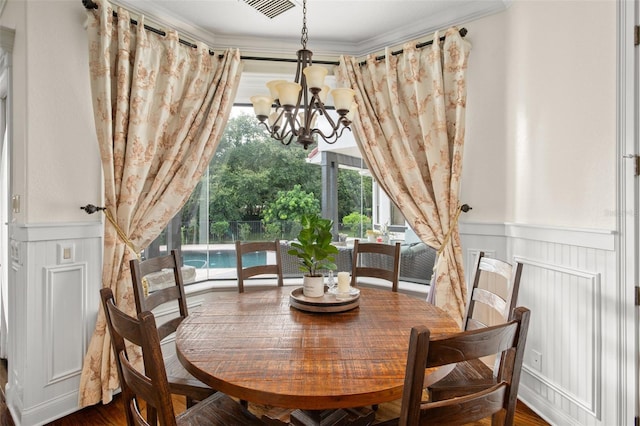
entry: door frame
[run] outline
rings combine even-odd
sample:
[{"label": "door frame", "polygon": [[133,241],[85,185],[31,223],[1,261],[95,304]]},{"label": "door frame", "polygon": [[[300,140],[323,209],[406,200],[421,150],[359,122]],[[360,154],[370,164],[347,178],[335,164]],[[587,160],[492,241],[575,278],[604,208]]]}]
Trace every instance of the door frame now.
[{"label": "door frame", "polygon": [[[0,201],[0,209],[4,210],[0,217],[0,286],[5,286],[5,292],[10,301],[8,271],[10,266],[9,251],[10,243],[9,239],[8,224],[12,219],[11,200],[12,178],[11,158],[12,150],[13,120],[13,106],[12,67],[15,30],[0,25],[0,74],[4,79],[4,85],[6,83],[4,116],[7,137],[5,147],[0,140],[0,180],[6,175],[6,193],[0,190],[3,197]],[[6,299],[7,312],[3,312],[0,306],[0,314],[7,318],[5,342],[6,346],[4,351],[7,359],[11,359],[11,345],[12,339],[7,326],[11,322],[11,305]],[[3,164],[2,151],[3,147],[7,162]],[[0,1],[0,15],[4,7],[4,2]],[[0,134],[0,139],[5,135]],[[1,169],[6,165],[6,170]]]},{"label": "door frame", "polygon": [[619,238],[617,244],[618,288],[617,318],[618,342],[617,354],[618,366],[618,394],[623,397],[618,399],[617,413],[621,424],[631,424],[629,420],[634,419],[637,426],[640,414],[640,310],[635,304],[636,285],[639,285],[640,225],[639,220],[640,188],[636,174],[637,159],[640,154],[640,147],[638,143],[638,96],[638,49],[634,44],[634,29],[638,22],[638,5],[640,0],[622,0],[617,3],[617,103],[616,107],[617,127],[616,163],[618,196],[616,220]]}]

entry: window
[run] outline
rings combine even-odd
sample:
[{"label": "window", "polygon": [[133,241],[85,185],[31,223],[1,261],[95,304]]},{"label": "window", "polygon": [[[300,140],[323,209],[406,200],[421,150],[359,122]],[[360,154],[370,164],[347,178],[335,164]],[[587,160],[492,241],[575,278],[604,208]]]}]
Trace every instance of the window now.
[{"label": "window", "polygon": [[[190,268],[186,281],[227,280],[236,278],[234,245],[236,240],[294,240],[299,230],[299,217],[306,212],[322,212],[323,191],[336,191],[332,195],[337,201],[337,245],[348,245],[355,238],[366,238],[368,230],[385,228],[389,241],[404,241],[406,227],[404,217],[372,179],[360,154],[354,139],[347,131],[336,144],[331,145],[321,142],[307,150],[295,145],[285,146],[271,138],[255,118],[252,108],[239,104],[233,108],[227,127],[207,171],[187,202],[162,233],[144,252],[144,257],[153,257],[177,248],[181,250],[184,264]],[[432,266],[419,261],[415,248],[407,245],[401,266],[401,278],[424,283],[430,278]],[[329,163],[338,165],[337,189],[323,182],[323,169]],[[416,266],[419,262],[421,270],[403,271],[403,264]]]},{"label": "window", "polygon": [[[228,125],[207,171],[187,202],[165,230],[145,252],[145,257],[152,257],[180,247],[185,265],[196,267],[196,281],[236,278],[234,244],[236,240],[294,240],[299,230],[299,218],[304,212],[321,212],[322,175],[318,149],[305,150],[297,146],[285,146],[271,139],[255,119],[252,109],[247,107],[234,107]],[[371,178],[359,172],[362,160],[350,160],[349,165],[338,171],[338,192],[339,231],[345,242],[350,238],[361,237],[371,223]],[[349,158],[348,154],[341,154],[338,158]],[[340,222],[343,217],[347,217],[347,223]]]}]

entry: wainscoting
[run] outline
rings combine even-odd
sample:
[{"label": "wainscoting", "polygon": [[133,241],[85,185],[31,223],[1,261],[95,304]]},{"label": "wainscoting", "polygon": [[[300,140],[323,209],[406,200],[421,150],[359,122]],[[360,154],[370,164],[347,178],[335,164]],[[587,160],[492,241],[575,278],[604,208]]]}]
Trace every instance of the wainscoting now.
[{"label": "wainscoting", "polygon": [[11,225],[10,229],[9,312],[9,345],[8,380],[6,388],[7,405],[17,425],[39,425],[78,410],[78,391],[84,356],[90,338],[93,333],[99,302],[97,295],[101,284],[102,244],[102,225],[98,223],[82,223],[32,226]]},{"label": "wainscoting", "polygon": [[[617,276],[616,237],[611,231],[576,230],[506,224],[462,223],[460,227],[466,271],[471,271],[479,250],[499,258],[524,262],[519,304],[531,309],[532,317],[520,389],[520,398],[551,424],[562,425],[607,426],[629,424],[619,403],[633,381],[624,377],[634,375],[620,360],[623,344],[619,315],[620,306],[625,303]],[[99,303],[102,255],[102,224],[83,223],[30,226],[11,226],[9,302],[11,303],[8,378],[6,393],[7,404],[17,425],[41,425],[77,410],[79,382],[85,351],[93,331]],[[189,304],[191,310],[212,294],[197,290],[198,285],[190,289]],[[159,316],[171,316],[171,311],[161,311]],[[164,350],[171,351],[173,342],[168,342]]]},{"label": "wainscoting", "polygon": [[522,400],[552,424],[567,425],[619,425],[627,423],[618,412],[617,401],[620,396],[620,374],[617,307],[619,290],[616,269],[615,234],[607,231],[576,230],[508,224],[477,224],[463,223],[460,227],[466,270],[470,276],[478,252],[482,250],[490,256],[517,261],[524,263],[518,304],[530,308],[532,313],[519,395]]}]

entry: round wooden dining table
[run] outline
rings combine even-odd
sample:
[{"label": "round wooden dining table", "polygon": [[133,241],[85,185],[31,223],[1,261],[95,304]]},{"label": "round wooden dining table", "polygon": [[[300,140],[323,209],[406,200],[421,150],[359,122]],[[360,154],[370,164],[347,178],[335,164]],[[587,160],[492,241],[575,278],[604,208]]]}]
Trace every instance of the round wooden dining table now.
[{"label": "round wooden dining table", "polygon": [[192,310],[179,326],[176,335],[176,348],[179,359],[190,373],[213,388],[243,400],[280,407],[319,410],[366,406],[400,399],[402,393],[410,331],[413,326],[426,325],[434,335],[460,331],[458,324],[441,309],[423,300],[400,293],[370,288],[360,288],[359,306],[346,312],[328,313],[307,312],[290,306],[291,287],[278,287],[274,289],[220,295],[210,302]]}]

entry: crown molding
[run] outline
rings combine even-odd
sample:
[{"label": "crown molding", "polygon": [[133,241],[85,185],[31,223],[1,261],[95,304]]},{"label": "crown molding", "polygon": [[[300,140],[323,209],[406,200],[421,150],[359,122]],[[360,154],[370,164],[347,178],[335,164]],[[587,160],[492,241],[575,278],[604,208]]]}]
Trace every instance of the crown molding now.
[{"label": "crown molding", "polygon": [[456,26],[462,27],[467,23],[477,19],[504,11],[510,6],[511,1],[507,0],[487,1],[472,1],[458,2],[455,10],[450,9],[433,15],[422,21],[407,25],[394,31],[381,34],[362,43],[351,45],[351,51],[343,53],[353,56],[363,56],[384,50],[387,46],[398,45],[419,39],[432,36],[434,32]]},{"label": "crown molding", "polygon": [[[309,43],[309,48],[318,56],[333,58],[343,54],[359,57],[378,52],[389,46],[402,44],[406,42],[429,36],[435,31],[445,29],[455,25],[459,26],[482,17],[501,12],[507,9],[514,0],[459,0],[454,9],[444,10],[425,19],[376,36],[360,43],[312,38]],[[293,55],[300,47],[299,37],[291,38],[274,38],[219,34],[205,30],[186,21],[159,5],[154,5],[154,13],[142,12],[132,3],[120,0],[118,3],[134,14],[144,14],[146,23],[155,23],[164,28],[168,27],[177,30],[182,38],[205,43],[212,49],[239,48],[242,54],[265,55]]]}]

